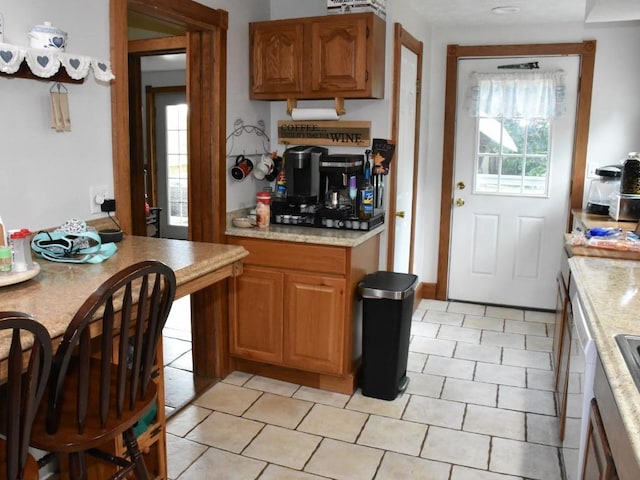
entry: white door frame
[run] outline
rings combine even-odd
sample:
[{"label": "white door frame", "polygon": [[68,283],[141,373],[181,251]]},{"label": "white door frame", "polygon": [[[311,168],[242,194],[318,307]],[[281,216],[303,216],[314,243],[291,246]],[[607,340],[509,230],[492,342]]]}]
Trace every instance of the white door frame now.
[{"label": "white door frame", "polygon": [[[454,184],[453,179],[456,110],[458,71],[458,62],[460,58],[566,55],[577,55],[581,57],[579,95],[576,113],[576,119],[572,181],[570,197],[570,209],[578,209],[582,206],[590,114],[592,89],[596,47],[595,39],[578,43],[510,45],[471,46],[448,45],[447,52],[444,127],[442,185],[437,280],[435,291],[435,299],[447,300],[449,257]],[[570,214],[567,229],[572,221]]]}]

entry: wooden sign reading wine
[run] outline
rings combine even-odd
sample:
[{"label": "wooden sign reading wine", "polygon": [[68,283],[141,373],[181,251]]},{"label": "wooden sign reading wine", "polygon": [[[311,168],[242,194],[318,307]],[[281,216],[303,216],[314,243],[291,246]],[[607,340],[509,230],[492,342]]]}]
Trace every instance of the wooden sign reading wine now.
[{"label": "wooden sign reading wine", "polygon": [[324,146],[366,147],[371,145],[371,121],[278,121],[278,143],[283,144],[311,145]]}]

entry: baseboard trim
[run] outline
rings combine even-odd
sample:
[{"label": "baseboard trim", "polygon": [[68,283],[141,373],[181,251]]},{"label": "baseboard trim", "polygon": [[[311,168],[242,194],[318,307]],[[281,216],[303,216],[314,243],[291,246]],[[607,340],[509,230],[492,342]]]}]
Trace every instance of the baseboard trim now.
[{"label": "baseboard trim", "polygon": [[430,283],[420,282],[417,288],[416,292],[416,296],[422,299],[436,299],[436,289],[437,283]]}]

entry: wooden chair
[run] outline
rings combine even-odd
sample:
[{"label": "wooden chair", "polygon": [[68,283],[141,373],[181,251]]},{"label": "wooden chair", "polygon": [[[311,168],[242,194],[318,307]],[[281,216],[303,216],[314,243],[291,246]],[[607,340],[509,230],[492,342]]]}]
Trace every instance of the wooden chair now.
[{"label": "wooden chair", "polygon": [[[112,478],[122,479],[134,472],[137,478],[146,480],[149,476],[133,430],[134,425],[150,410],[157,398],[156,385],[151,379],[157,347],[175,295],[175,275],[169,267],[157,261],[143,261],[121,271],[102,284],[84,303],[73,318],[54,357],[47,398],[39,410],[32,434],[32,446],[59,455],[68,455],[69,479],[85,479],[87,474],[86,452],[115,464],[120,468]],[[128,458],[116,457],[97,448],[106,444],[111,446],[122,434]]]},{"label": "wooden chair", "polygon": [[[0,479],[5,480],[38,479],[38,464],[28,451],[33,421],[44,392],[52,361],[52,343],[47,329],[28,314],[17,312],[0,312],[0,344],[8,348],[8,356],[6,360],[6,382],[0,388],[0,417],[1,429],[5,438],[0,439]],[[10,330],[10,335],[5,334],[4,330]]]}]

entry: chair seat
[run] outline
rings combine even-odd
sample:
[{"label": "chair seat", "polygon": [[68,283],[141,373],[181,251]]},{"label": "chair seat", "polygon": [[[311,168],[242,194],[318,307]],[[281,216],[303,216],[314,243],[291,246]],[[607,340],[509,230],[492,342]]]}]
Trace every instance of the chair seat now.
[{"label": "chair seat", "polygon": [[[46,430],[46,408],[47,402],[42,402],[33,425],[31,443],[34,447],[47,451],[59,453],[72,453],[100,447],[133,426],[153,405],[157,396],[157,390],[154,382],[150,382],[145,397],[141,399],[138,397],[132,408],[128,408],[128,400],[125,400],[125,406],[121,415],[118,419],[115,402],[111,402],[105,426],[101,427],[96,407],[90,403],[88,408],[89,414],[82,434],[78,433],[77,421],[76,417],[77,411],[76,403],[77,379],[76,375],[71,375],[66,379],[65,390],[65,398],[63,404],[58,431],[53,435],[48,434]],[[90,368],[90,377],[89,398],[96,402],[100,395],[100,361],[92,358]],[[117,378],[115,373],[116,369],[112,368],[111,382],[112,398],[114,393]],[[127,384],[125,399],[129,399],[129,389]]]}]

